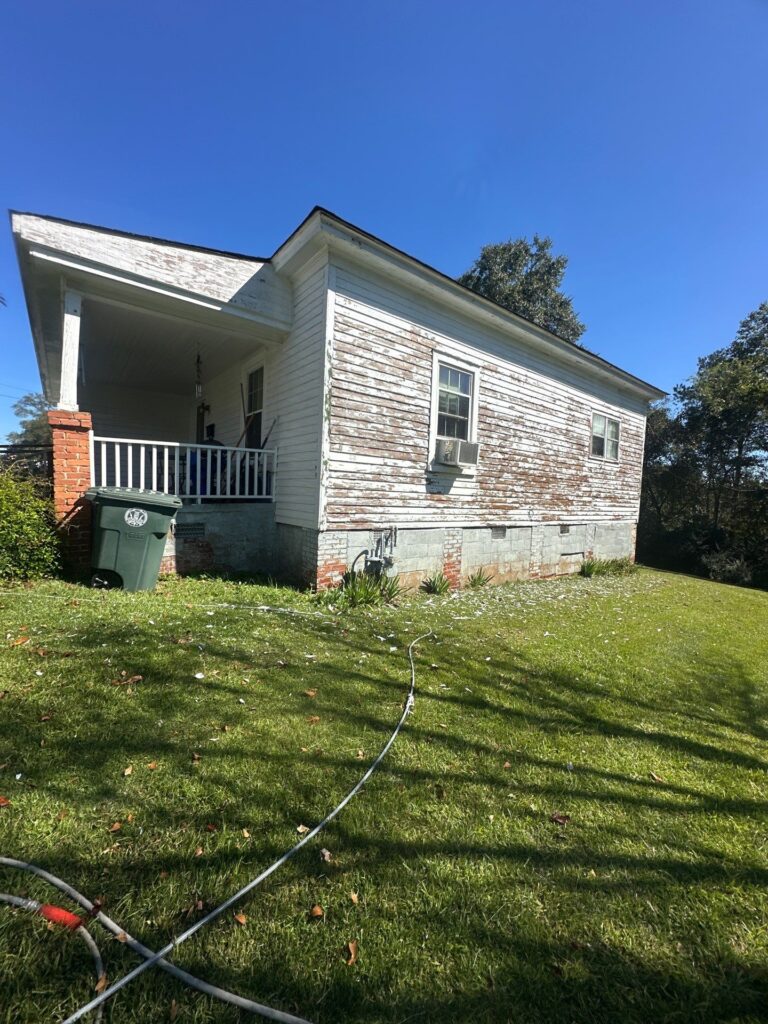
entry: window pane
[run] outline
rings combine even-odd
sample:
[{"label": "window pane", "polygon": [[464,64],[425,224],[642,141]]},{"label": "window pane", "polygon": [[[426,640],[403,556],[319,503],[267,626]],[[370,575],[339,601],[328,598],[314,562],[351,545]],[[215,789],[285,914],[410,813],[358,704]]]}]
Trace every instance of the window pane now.
[{"label": "window pane", "polygon": [[619,444],[618,440],[613,440],[609,439],[607,442],[607,458],[616,461],[618,460],[618,450]]},{"label": "window pane", "polygon": [[602,415],[598,414],[594,414],[592,428],[593,435],[597,435],[604,436],[606,427],[606,418]]},{"label": "window pane", "polygon": [[449,383],[450,369],[446,366],[440,364],[439,371],[439,381],[441,385],[446,385]]},{"label": "window pane", "polygon": [[592,438],[592,455],[604,457],[605,451],[605,439],[601,436],[594,434]]},{"label": "window pane", "polygon": [[614,419],[609,418],[607,422],[607,438],[618,441],[619,435],[619,421]]},{"label": "window pane", "polygon": [[248,379],[248,405],[247,409],[248,413],[259,411],[263,408],[263,367],[249,374]]},{"label": "window pane", "polygon": [[469,423],[471,411],[472,375],[450,366],[439,365],[438,415],[437,434],[441,437],[467,440],[469,436]]}]

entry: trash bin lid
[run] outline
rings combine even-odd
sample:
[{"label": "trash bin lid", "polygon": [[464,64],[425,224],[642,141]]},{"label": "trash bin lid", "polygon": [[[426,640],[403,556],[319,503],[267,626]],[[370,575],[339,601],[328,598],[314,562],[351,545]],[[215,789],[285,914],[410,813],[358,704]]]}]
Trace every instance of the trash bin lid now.
[{"label": "trash bin lid", "polygon": [[111,486],[91,487],[85,494],[85,497],[92,501],[107,500],[111,502],[124,502],[128,505],[154,506],[166,509],[176,509],[182,506],[182,500],[177,496],[155,491],[132,488]]}]

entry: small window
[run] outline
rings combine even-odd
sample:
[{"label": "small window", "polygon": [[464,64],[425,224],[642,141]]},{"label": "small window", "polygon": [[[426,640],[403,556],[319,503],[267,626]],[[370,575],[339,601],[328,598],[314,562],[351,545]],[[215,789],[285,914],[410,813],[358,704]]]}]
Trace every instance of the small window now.
[{"label": "small window", "polygon": [[439,369],[438,416],[437,425],[437,435],[442,438],[452,438],[468,440],[470,435],[470,420],[473,380],[472,374],[448,365],[440,364]]},{"label": "small window", "polygon": [[566,535],[570,534],[570,525],[566,524],[560,524],[559,531],[561,535]]},{"label": "small window", "polygon": [[262,423],[264,371],[262,367],[248,374],[247,416],[246,447],[258,449],[261,447]]},{"label": "small window", "polygon": [[612,461],[618,461],[619,453],[620,421],[603,415],[595,413],[592,419],[592,431],[591,454],[596,457],[602,458]]}]

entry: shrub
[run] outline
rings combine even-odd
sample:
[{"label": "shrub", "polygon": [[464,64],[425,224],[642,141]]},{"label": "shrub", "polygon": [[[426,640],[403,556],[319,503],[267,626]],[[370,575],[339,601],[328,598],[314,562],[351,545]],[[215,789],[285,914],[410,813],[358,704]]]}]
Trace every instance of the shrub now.
[{"label": "shrub", "polygon": [[708,573],[710,579],[719,582],[747,586],[752,582],[752,572],[750,566],[743,557],[732,552],[722,551],[720,552],[713,552],[702,557],[702,562]]},{"label": "shrub", "polygon": [[318,598],[322,603],[331,604],[340,608],[348,608],[389,604],[394,604],[401,595],[403,589],[398,578],[370,572],[349,570],[345,575],[339,587],[319,593]]},{"label": "shrub", "polygon": [[627,557],[623,558],[609,559],[585,559],[582,563],[580,569],[580,575],[587,577],[613,575],[627,575],[637,571],[637,566]]},{"label": "shrub", "polygon": [[28,580],[54,574],[59,564],[59,546],[54,527],[53,511],[50,502],[39,495],[34,483],[7,469],[0,469],[0,579],[11,580]]},{"label": "shrub", "polygon": [[443,595],[449,592],[450,588],[450,582],[441,571],[427,578],[422,582],[421,587],[427,594]]},{"label": "shrub", "polygon": [[480,568],[469,575],[466,582],[468,587],[472,589],[478,589],[483,587],[490,583],[493,578],[493,574],[486,574],[482,568]]}]

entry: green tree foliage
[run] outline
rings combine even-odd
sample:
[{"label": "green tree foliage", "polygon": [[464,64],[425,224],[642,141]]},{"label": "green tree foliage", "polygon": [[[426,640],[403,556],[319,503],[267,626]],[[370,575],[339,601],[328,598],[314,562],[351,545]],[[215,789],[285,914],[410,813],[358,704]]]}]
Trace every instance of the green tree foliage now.
[{"label": "green tree foliage", "polygon": [[535,235],[532,242],[525,237],[500,243],[486,245],[471,268],[458,278],[459,283],[567,340],[577,342],[586,329],[574,310],[571,299],[560,290],[568,261],[566,256],[552,254],[552,239]]},{"label": "green tree foliage", "polygon": [[41,393],[26,393],[12,407],[12,411],[19,421],[20,430],[8,433],[8,439],[10,443],[21,444],[47,444],[52,439],[46,413],[52,406]]},{"label": "green tree foliage", "polygon": [[709,574],[768,584],[768,301],[744,319],[732,344],[699,360],[697,374],[674,390],[673,402],[655,408],[649,416],[638,544],[641,558],[693,571],[708,569]]},{"label": "green tree foliage", "polygon": [[25,580],[54,574],[58,567],[58,542],[55,534],[52,508],[50,502],[42,497],[32,480],[26,479],[9,469],[0,469],[0,579],[11,580]]}]

